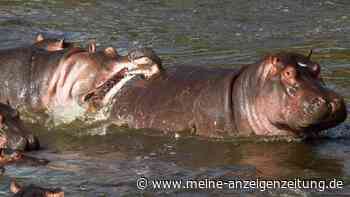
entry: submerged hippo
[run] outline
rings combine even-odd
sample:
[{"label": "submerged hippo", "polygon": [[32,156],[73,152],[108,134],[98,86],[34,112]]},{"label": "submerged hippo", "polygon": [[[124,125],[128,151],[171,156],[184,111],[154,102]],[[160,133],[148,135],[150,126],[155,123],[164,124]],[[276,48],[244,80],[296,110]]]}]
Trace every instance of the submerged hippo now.
[{"label": "submerged hippo", "polygon": [[40,159],[29,156],[22,154],[24,151],[39,150],[40,146],[38,139],[34,136],[32,132],[25,128],[18,111],[14,109],[8,104],[0,103],[0,159],[0,168],[3,173],[4,171],[3,166],[13,164],[20,164],[37,166],[40,165],[46,165],[49,161],[44,159]]},{"label": "submerged hippo", "polygon": [[337,125],[346,119],[347,113],[343,97],[326,87],[320,76],[321,69],[319,64],[310,60],[310,57],[294,53],[277,53],[266,57],[261,61],[251,65],[246,65],[239,69],[230,69],[176,66],[168,68],[162,76],[150,81],[144,81],[142,87],[137,80],[131,81],[116,94],[110,119],[117,124],[126,124],[133,128],[150,128],[170,132],[187,130],[197,135],[212,137],[259,135],[266,136],[305,136],[316,135],[320,131]]},{"label": "submerged hippo", "polygon": [[60,189],[48,189],[40,187],[34,185],[30,185],[25,187],[21,187],[19,184],[14,181],[12,181],[10,186],[10,190],[13,194],[14,193],[13,197],[64,197],[64,192]]},{"label": "submerged hippo", "polygon": [[37,150],[40,146],[39,142],[32,132],[25,128],[24,124],[20,118],[19,112],[8,104],[0,103],[0,129],[2,132],[0,135],[0,149],[10,149],[16,151]]}]

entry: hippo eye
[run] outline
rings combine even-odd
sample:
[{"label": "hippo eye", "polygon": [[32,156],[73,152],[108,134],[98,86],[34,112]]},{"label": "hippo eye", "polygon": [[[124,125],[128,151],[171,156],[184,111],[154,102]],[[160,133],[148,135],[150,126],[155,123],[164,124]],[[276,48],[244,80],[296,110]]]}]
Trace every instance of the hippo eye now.
[{"label": "hippo eye", "polygon": [[298,65],[302,67],[308,67],[306,64],[299,62],[298,61]]}]

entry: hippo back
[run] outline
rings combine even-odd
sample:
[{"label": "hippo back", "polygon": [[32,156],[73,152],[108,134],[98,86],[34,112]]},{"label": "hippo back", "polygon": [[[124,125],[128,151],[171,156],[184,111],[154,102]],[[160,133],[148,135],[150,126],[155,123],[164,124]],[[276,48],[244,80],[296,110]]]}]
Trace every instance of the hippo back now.
[{"label": "hippo back", "polygon": [[53,72],[58,65],[60,60],[67,52],[66,50],[50,52],[34,48],[29,46],[30,47],[25,47],[0,50],[0,101],[10,100],[13,105],[24,105],[34,107],[40,106],[41,102],[40,97],[45,85],[49,82],[47,82],[51,77]]},{"label": "hippo back", "polygon": [[[0,77],[0,90],[1,100],[4,101],[8,99],[12,101],[15,100],[20,99],[24,97],[23,93],[25,90],[22,84],[27,84],[29,80],[28,77],[30,77],[29,69],[32,56],[32,52],[31,48],[27,47],[22,48],[10,49],[0,51],[0,70],[1,68]],[[26,64],[24,67],[24,62]]]},{"label": "hippo back", "polygon": [[235,131],[232,114],[232,91],[233,83],[239,72],[238,69],[207,68],[199,67],[178,66],[169,68],[159,77],[150,81],[142,80],[134,80],[125,85],[116,96],[114,105],[111,114],[112,119],[118,124],[126,124],[133,128],[150,128],[160,130],[165,132],[182,131],[187,130],[193,132],[193,134],[211,137],[220,137],[230,135],[234,135]]}]

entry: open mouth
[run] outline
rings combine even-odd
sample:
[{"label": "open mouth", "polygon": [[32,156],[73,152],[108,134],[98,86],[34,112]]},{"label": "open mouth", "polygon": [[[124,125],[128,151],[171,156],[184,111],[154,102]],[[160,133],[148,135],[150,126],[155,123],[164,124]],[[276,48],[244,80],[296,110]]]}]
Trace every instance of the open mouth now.
[{"label": "open mouth", "polygon": [[127,68],[123,68],[105,81],[86,94],[83,98],[83,102],[87,102],[94,105],[96,107],[102,107],[104,98],[105,98],[109,91],[116,85],[124,78],[127,76],[126,73],[128,69]]}]

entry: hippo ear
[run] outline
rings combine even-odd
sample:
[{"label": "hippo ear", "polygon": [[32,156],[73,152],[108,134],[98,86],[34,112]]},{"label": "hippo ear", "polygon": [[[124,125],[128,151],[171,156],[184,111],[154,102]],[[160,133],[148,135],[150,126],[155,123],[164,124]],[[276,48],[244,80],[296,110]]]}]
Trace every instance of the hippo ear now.
[{"label": "hippo ear", "polygon": [[271,55],[266,58],[265,59],[265,63],[267,66],[268,72],[265,73],[268,74],[271,76],[274,76],[278,74],[280,69],[280,59],[278,57]]},{"label": "hippo ear", "polygon": [[311,60],[311,56],[313,52],[313,49],[311,49],[307,57],[310,61]]},{"label": "hippo ear", "polygon": [[44,40],[44,36],[40,33],[36,36],[35,41],[36,42],[40,42]]},{"label": "hippo ear", "polygon": [[59,48],[63,49],[64,47],[64,39],[60,39],[57,44]]},{"label": "hippo ear", "polygon": [[88,46],[88,50],[90,53],[94,53],[96,50],[96,43],[94,40],[90,42]]},{"label": "hippo ear", "polygon": [[293,85],[296,84],[296,77],[297,73],[295,68],[289,66],[285,68],[282,72],[281,76],[283,81],[287,82],[289,85]]},{"label": "hippo ear", "polygon": [[64,197],[64,192],[62,191],[57,192],[51,191],[47,192],[45,192],[45,197]]},{"label": "hippo ear", "polygon": [[117,54],[116,50],[112,47],[107,47],[104,51],[104,53],[108,56],[113,58],[117,57],[118,54]]},{"label": "hippo ear", "polygon": [[22,189],[20,185],[14,180],[12,181],[11,182],[10,187],[10,191],[15,194],[17,193]]}]

